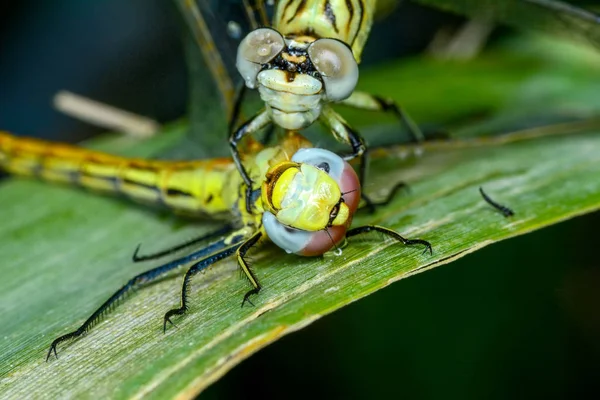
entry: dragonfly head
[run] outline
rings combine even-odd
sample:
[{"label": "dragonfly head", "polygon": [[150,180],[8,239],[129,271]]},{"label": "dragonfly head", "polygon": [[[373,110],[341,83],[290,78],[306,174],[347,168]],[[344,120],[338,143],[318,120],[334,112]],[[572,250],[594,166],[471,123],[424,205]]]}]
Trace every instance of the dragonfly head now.
[{"label": "dragonfly head", "polygon": [[260,28],[251,32],[243,39],[238,48],[236,65],[248,88],[259,88],[262,99],[266,102],[274,117],[282,121],[274,121],[287,129],[299,129],[310,125],[320,115],[320,102],[324,100],[331,102],[342,101],[351,95],[358,81],[358,66],[350,47],[340,40],[328,38],[316,38],[309,36],[284,37],[277,31],[271,28]]},{"label": "dragonfly head", "polygon": [[295,153],[291,160],[277,164],[268,171],[262,187],[262,200],[265,211],[262,219],[265,230],[273,242],[288,252],[304,255],[318,255],[328,251],[344,238],[360,199],[360,186],[356,174],[350,165],[334,153],[326,150],[314,149],[302,149]]}]

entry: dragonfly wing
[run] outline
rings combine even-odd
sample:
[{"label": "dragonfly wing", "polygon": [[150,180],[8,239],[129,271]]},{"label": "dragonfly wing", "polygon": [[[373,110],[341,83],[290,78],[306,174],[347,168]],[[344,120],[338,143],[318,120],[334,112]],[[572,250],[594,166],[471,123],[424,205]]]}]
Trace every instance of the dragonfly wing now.
[{"label": "dragonfly wing", "polygon": [[178,5],[192,34],[197,47],[205,60],[208,69],[218,89],[222,104],[228,116],[233,108],[236,91],[243,82],[235,66],[237,47],[242,38],[252,29],[268,24],[268,17],[272,12],[264,1],[236,0],[177,0]]},{"label": "dragonfly wing", "polygon": [[415,0],[416,2],[433,6],[471,17],[480,17],[507,24],[520,29],[538,30],[568,36],[591,43],[600,49],[600,16],[590,11],[565,2],[554,0],[433,0]]},{"label": "dragonfly wing", "polygon": [[243,82],[235,66],[237,47],[242,38],[252,29],[259,25],[268,25],[268,19],[272,12],[273,5],[269,6],[262,0],[174,0],[187,26],[189,34],[186,38],[188,69],[190,73],[190,107],[189,111],[190,131],[185,144],[180,144],[167,155],[168,158],[194,158],[221,156],[229,154],[229,149],[224,139],[228,137],[227,123],[234,106],[236,94]]}]

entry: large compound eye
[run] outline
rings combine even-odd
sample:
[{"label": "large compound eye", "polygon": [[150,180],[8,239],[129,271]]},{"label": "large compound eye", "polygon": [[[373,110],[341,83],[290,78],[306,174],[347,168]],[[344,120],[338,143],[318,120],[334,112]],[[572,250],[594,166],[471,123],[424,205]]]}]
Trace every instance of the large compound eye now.
[{"label": "large compound eye", "polygon": [[327,173],[339,184],[345,166],[343,158],[332,152],[324,149],[316,148],[304,148],[299,150],[291,157],[293,162],[309,164],[323,170]]},{"label": "large compound eye", "polygon": [[355,172],[351,166],[338,155],[328,150],[317,148],[301,148],[292,157],[293,162],[310,164],[328,173],[330,177],[338,183],[344,202],[348,206],[351,216],[355,213],[359,203],[361,190],[359,180]]},{"label": "large compound eye", "polygon": [[331,101],[339,101],[348,98],[353,91],[357,83],[359,74],[358,70],[358,66],[351,50],[345,43],[335,39],[318,39],[309,46],[307,51],[312,63],[321,75],[325,86],[327,99]]},{"label": "large compound eye", "polygon": [[314,256],[321,255],[330,250],[344,239],[347,227],[343,226],[338,226],[327,228],[328,232],[323,230],[312,232],[300,230],[288,227],[279,222],[273,214],[269,212],[264,212],[262,218],[263,226],[270,240],[288,253],[292,253],[304,256]]},{"label": "large compound eye", "polygon": [[261,69],[263,64],[267,63],[276,57],[282,51],[285,46],[285,42],[283,36],[275,30],[270,28],[259,28],[249,33],[242,41],[238,47],[236,63],[236,67],[243,78],[247,87],[252,89],[256,87],[257,76]]},{"label": "large compound eye", "polygon": [[262,219],[263,225],[268,236],[271,241],[284,250],[289,253],[299,254],[306,248],[315,232],[304,231],[288,227],[280,223],[272,213],[267,211],[263,213]]}]

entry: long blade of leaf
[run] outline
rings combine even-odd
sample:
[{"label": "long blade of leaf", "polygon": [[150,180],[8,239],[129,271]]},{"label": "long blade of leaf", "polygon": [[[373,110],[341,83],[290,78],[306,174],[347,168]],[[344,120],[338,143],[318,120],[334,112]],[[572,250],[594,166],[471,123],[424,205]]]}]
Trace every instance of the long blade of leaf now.
[{"label": "long blade of leaf", "polygon": [[[376,235],[350,240],[342,255],[308,259],[285,254],[270,245],[254,255],[253,267],[266,288],[251,307],[238,307],[247,288],[245,281],[239,278],[234,260],[224,261],[194,280],[191,311],[164,335],[161,331],[162,314],[178,302],[180,278],[166,279],[134,294],[85,337],[60,349],[59,360],[43,361],[50,340],[78,325],[95,307],[130,276],[149,267],[128,261],[138,240],[146,246],[162,248],[210,227],[178,229],[142,208],[66,188],[51,187],[35,181],[17,180],[3,184],[2,275],[0,286],[3,308],[0,374],[4,393],[10,397],[39,396],[79,396],[88,392],[100,397],[192,397],[244,358],[278,338],[395,281],[444,264],[494,242],[511,237],[600,208],[600,130],[574,135],[504,143],[499,139],[472,142],[469,146],[426,148],[423,156],[410,155],[405,148],[375,152],[372,175],[377,178],[366,190],[376,194],[386,190],[392,181],[405,180],[411,183],[411,194],[396,200],[372,216],[359,217],[355,224],[376,223],[395,229],[407,237],[428,239],[434,246],[434,256],[424,255],[419,248],[408,248]],[[482,186],[497,200],[513,207],[517,215],[507,220],[482,200],[477,189]]]}]

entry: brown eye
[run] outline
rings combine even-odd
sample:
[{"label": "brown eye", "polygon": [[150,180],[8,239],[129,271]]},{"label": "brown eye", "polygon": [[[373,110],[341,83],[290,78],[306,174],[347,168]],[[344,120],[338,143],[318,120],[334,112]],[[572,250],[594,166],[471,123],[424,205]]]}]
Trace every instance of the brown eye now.
[{"label": "brown eye", "polygon": [[313,64],[322,77],[325,86],[327,98],[331,101],[339,101],[345,99],[351,95],[355,87],[358,80],[358,66],[351,50],[345,43],[335,39],[318,39],[309,46],[307,51]]},{"label": "brown eye", "polygon": [[255,88],[257,76],[263,64],[267,63],[275,58],[285,47],[285,42],[283,36],[275,30],[270,28],[259,28],[249,33],[242,41],[238,47],[236,63],[236,67],[249,88]]}]

